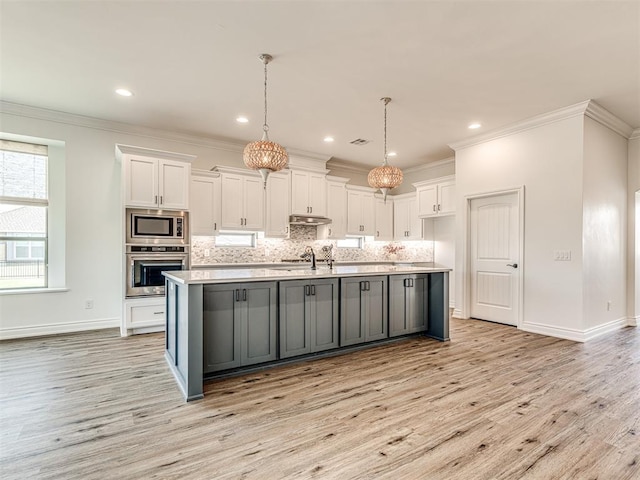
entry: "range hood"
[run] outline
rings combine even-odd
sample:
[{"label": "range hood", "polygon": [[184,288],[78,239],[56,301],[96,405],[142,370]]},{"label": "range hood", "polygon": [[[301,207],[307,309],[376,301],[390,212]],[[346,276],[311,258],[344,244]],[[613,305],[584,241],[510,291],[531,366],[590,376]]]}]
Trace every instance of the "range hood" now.
[{"label": "range hood", "polygon": [[295,225],[307,225],[314,226],[328,224],[332,223],[332,220],[326,217],[309,215],[290,215],[289,219],[289,223]]}]

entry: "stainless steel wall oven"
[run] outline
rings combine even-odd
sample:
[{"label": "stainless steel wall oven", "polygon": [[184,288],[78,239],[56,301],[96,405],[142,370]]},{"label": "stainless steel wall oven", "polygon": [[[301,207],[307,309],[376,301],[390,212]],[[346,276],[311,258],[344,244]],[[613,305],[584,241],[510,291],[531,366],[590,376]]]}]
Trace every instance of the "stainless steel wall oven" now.
[{"label": "stainless steel wall oven", "polygon": [[186,270],[189,265],[189,246],[156,245],[126,245],[126,297],[161,296],[165,294],[165,279],[161,272],[165,271]]}]

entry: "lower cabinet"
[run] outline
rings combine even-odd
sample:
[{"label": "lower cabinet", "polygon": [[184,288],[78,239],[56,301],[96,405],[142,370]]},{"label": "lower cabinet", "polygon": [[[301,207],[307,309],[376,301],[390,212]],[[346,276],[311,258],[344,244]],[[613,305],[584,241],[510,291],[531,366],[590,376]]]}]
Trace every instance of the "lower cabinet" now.
[{"label": "lower cabinet", "polygon": [[304,280],[284,281],[280,282],[279,304],[280,310],[279,324],[280,330],[280,358],[284,358],[327,350],[339,346],[338,335],[339,328],[338,307],[338,279],[319,279],[310,281]]},{"label": "lower cabinet", "polygon": [[277,359],[277,282],[254,282],[253,283],[208,285],[203,287],[203,374],[221,370],[271,361]]},{"label": "lower cabinet", "polygon": [[346,346],[382,339],[388,338],[387,319],[387,276],[373,276],[371,277],[352,277],[340,279],[341,295],[340,317],[341,321],[340,346]]},{"label": "lower cabinet", "polygon": [[393,275],[389,277],[389,314],[390,318],[389,325],[389,336],[391,337],[428,330],[428,275]]}]

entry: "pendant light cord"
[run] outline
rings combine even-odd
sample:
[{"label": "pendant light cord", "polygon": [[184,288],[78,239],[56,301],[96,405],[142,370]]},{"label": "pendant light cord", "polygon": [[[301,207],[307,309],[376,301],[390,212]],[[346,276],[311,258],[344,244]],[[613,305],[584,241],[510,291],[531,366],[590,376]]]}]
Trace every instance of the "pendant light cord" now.
[{"label": "pendant light cord", "polygon": [[384,102],[384,157],[383,166],[386,166],[388,164],[387,145],[387,105],[391,100],[392,99],[388,97],[384,97],[380,100]]},{"label": "pendant light cord", "polygon": [[268,131],[267,116],[267,66],[268,62],[266,59],[264,62],[264,119],[263,130],[265,133]]}]

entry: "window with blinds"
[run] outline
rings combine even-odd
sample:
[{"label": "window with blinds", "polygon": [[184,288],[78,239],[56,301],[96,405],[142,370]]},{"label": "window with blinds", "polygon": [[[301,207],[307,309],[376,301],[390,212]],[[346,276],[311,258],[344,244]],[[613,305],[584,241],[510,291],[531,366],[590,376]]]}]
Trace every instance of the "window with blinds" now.
[{"label": "window with blinds", "polygon": [[47,254],[48,172],[48,146],[0,140],[0,289],[47,288]]}]

